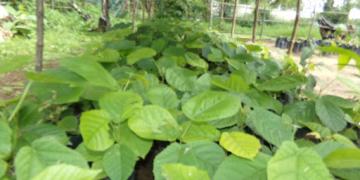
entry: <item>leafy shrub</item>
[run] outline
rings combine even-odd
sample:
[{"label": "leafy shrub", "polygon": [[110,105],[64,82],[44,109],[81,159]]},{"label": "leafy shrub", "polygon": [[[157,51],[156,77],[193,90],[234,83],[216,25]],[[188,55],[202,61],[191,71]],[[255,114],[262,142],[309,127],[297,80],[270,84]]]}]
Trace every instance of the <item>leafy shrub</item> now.
[{"label": "leafy shrub", "polygon": [[[210,33],[200,24],[163,19],[141,25],[136,33],[132,33],[131,27],[124,25],[105,34],[103,46],[82,56],[60,60],[59,67],[39,73],[28,72],[27,77],[32,81],[31,94],[13,120],[8,122],[10,106],[2,109],[0,125],[0,135],[2,139],[0,143],[0,176],[16,175],[16,179],[51,179],[55,176],[60,179],[99,179],[108,177],[112,179],[128,179],[135,170],[136,163],[145,163],[139,159],[151,159],[149,163],[153,163],[152,171],[155,179],[249,179],[295,179],[300,176],[304,179],[331,179],[335,176],[347,179],[354,179],[358,178],[360,150],[356,147],[359,113],[356,107],[358,102],[328,95],[321,96],[312,91],[312,79],[308,78],[291,63],[280,64],[270,58],[266,50],[258,45],[247,45],[225,40],[222,36]],[[11,168],[6,168],[10,165],[15,167],[15,174]],[[140,174],[134,173],[135,179]]]}]

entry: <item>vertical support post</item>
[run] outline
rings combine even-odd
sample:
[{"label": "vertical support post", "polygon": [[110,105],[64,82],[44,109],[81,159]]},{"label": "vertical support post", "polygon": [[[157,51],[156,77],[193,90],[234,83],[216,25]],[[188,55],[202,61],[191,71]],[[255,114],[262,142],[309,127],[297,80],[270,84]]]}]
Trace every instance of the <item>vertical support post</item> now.
[{"label": "vertical support post", "polygon": [[287,54],[290,55],[291,55],[294,47],[295,42],[298,29],[300,21],[300,12],[301,4],[301,0],[297,0],[296,11],[296,15],[295,19],[294,26],[292,34],[289,48]]},{"label": "vertical support post", "polygon": [[210,1],[209,4],[209,13],[210,11],[209,16],[209,28],[211,29],[213,25],[213,0],[208,0]]},{"label": "vertical support post", "polygon": [[37,18],[36,25],[37,23],[36,30],[37,39],[36,44],[36,53],[35,66],[35,70],[38,72],[42,71],[43,67],[43,58],[44,40],[44,0],[36,0],[36,20]]},{"label": "vertical support post", "polygon": [[252,42],[255,43],[256,39],[256,35],[257,23],[258,19],[259,11],[260,0],[256,0],[254,14],[253,28],[252,35]]},{"label": "vertical support post", "polygon": [[232,24],[231,37],[233,37],[235,32],[236,27],[237,15],[237,8],[238,0],[235,0],[234,5],[233,15]]}]

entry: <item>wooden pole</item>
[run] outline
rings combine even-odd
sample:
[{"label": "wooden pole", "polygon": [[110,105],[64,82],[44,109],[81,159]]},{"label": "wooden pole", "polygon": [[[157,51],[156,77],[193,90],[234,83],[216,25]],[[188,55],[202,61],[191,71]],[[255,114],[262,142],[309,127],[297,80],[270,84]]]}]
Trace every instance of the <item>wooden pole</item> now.
[{"label": "wooden pole", "polygon": [[236,25],[237,15],[237,8],[238,0],[235,0],[234,5],[233,15],[232,24],[231,37],[233,37],[235,32]]},{"label": "wooden pole", "polygon": [[102,15],[105,19],[106,23],[106,27],[107,29],[111,27],[109,12],[109,0],[102,0]]},{"label": "wooden pole", "polygon": [[35,67],[35,71],[39,72],[42,71],[43,67],[43,58],[44,40],[44,0],[36,0],[36,17],[37,21],[36,32],[37,37],[36,46],[36,54]]},{"label": "wooden pole", "polygon": [[135,33],[136,27],[136,21],[137,7],[137,0],[132,0],[132,28]]},{"label": "wooden pole", "polygon": [[257,23],[259,14],[259,10],[260,0],[256,0],[254,14],[253,28],[252,35],[252,42],[254,43],[256,40],[256,35]]},{"label": "wooden pole", "polygon": [[290,42],[290,46],[289,46],[287,54],[290,55],[291,55],[294,47],[295,42],[298,29],[300,21],[300,12],[301,4],[301,0],[297,0],[296,11],[296,15],[295,19],[294,26]]},{"label": "wooden pole", "polygon": [[210,1],[209,4],[209,26],[211,30],[213,23],[213,0],[208,0]]},{"label": "wooden pole", "polygon": [[225,4],[225,0],[223,0],[221,1],[220,10],[220,29],[221,27],[221,26],[224,20],[224,14]]}]

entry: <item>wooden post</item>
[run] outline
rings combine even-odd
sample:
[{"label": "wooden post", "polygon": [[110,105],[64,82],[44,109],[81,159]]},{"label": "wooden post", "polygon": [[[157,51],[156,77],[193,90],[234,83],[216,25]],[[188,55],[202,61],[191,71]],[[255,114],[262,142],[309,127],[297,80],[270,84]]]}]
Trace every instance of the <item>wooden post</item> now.
[{"label": "wooden post", "polygon": [[257,23],[258,19],[259,11],[260,0],[256,0],[254,14],[253,28],[252,35],[252,42],[255,43],[256,39],[256,35]]},{"label": "wooden post", "polygon": [[221,3],[220,8],[220,29],[221,27],[221,26],[224,20],[224,14],[225,4],[225,0],[223,0],[219,3]]},{"label": "wooden post", "polygon": [[290,55],[291,55],[294,47],[295,42],[298,29],[300,20],[300,12],[301,4],[301,0],[297,0],[296,11],[296,15],[295,19],[294,26],[290,42],[290,44],[287,54]]},{"label": "wooden post", "polygon": [[136,21],[137,7],[137,0],[132,0],[132,28],[135,33],[136,27]]},{"label": "wooden post", "polygon": [[37,21],[36,32],[37,37],[36,46],[36,51],[35,70],[38,72],[42,71],[43,67],[43,58],[44,40],[44,0],[36,0],[36,17]]},{"label": "wooden post", "polygon": [[210,1],[209,4],[209,26],[211,30],[213,23],[213,0],[208,0]]},{"label": "wooden post", "polygon": [[102,15],[106,22],[106,29],[110,28],[111,26],[109,12],[109,0],[102,0]]},{"label": "wooden post", "polygon": [[231,37],[233,37],[235,32],[236,25],[237,15],[237,8],[238,0],[235,0],[234,5],[233,15],[232,24]]}]

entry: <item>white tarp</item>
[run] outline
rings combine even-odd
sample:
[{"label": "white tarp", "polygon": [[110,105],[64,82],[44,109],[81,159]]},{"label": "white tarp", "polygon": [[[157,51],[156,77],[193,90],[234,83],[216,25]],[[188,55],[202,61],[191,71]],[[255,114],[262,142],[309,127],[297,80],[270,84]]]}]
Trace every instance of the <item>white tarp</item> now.
[{"label": "white tarp", "polygon": [[0,19],[3,19],[9,16],[9,14],[7,10],[6,10],[4,6],[0,5]]}]

